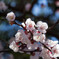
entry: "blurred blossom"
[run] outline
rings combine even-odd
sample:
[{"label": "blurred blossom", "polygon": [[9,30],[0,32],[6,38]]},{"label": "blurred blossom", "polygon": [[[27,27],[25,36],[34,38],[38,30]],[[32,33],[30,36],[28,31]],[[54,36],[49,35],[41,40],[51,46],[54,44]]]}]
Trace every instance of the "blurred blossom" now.
[{"label": "blurred blossom", "polygon": [[59,6],[59,1],[56,1],[55,3],[58,8]]},{"label": "blurred blossom", "polygon": [[[38,0],[39,3],[37,4],[35,4],[32,10],[32,14],[36,16],[40,16],[41,15],[46,17],[47,16],[52,14],[53,12],[53,10],[49,7],[48,6],[47,2],[48,4],[47,0]],[[40,1],[41,2],[39,2],[39,1]]]},{"label": "blurred blossom", "polygon": [[4,10],[4,12],[7,8],[7,7],[3,1],[0,1],[0,10]]},{"label": "blurred blossom", "polygon": [[31,6],[30,2],[29,4],[28,2],[25,6],[25,10],[28,11],[30,10]]},{"label": "blurred blossom", "polygon": [[54,22],[56,22],[59,18],[59,10],[56,10],[55,15],[50,17],[50,19]]},{"label": "blurred blossom", "polygon": [[11,4],[12,7],[16,7],[16,2],[14,1],[12,1]]},{"label": "blurred blossom", "polygon": [[45,16],[51,15],[53,12],[51,8],[49,7],[47,7],[43,9],[44,15]]},{"label": "blurred blossom", "polygon": [[48,4],[47,0],[38,0],[38,3],[39,5],[44,4],[46,6],[48,6]]},{"label": "blurred blossom", "polygon": [[38,16],[41,11],[39,6],[36,4],[35,4],[32,10],[33,15]]},{"label": "blurred blossom", "polygon": [[59,20],[59,10],[56,10],[55,15]]}]

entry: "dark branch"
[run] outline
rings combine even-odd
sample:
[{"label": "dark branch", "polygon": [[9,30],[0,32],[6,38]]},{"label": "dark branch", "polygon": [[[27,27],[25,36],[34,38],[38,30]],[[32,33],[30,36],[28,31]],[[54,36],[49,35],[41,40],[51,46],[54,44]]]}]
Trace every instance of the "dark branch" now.
[{"label": "dark branch", "polygon": [[[27,31],[27,29],[21,25],[16,22],[13,23],[16,24],[20,26],[25,30]],[[33,35],[31,31],[29,29],[28,33],[30,33],[32,38],[33,41]]]},{"label": "dark branch", "polygon": [[1,50],[0,53],[5,52],[11,52],[13,50],[7,49],[3,49],[5,50]]},{"label": "dark branch", "polygon": [[55,24],[48,28],[47,31],[49,31],[53,29],[58,23],[59,25],[59,19]]},{"label": "dark branch", "polygon": [[33,0],[33,2],[32,2],[30,11],[30,13],[32,9],[34,4],[38,1],[37,0]]},{"label": "dark branch", "polygon": [[[32,51],[27,51],[19,49],[21,50],[18,51],[24,51],[22,52],[26,53],[30,52],[28,53],[35,52],[40,52],[42,51],[37,49]],[[1,50],[0,53],[5,52],[14,52],[10,49],[3,49],[5,50]]]},{"label": "dark branch", "polygon": [[41,44],[51,52],[51,51],[44,43],[40,42]]}]

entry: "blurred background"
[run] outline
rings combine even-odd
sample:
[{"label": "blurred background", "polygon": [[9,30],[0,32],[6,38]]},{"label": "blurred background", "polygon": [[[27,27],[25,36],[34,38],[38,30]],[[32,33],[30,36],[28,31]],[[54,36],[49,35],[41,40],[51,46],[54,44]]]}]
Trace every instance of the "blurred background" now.
[{"label": "blurred background", "polygon": [[[30,18],[36,22],[41,20],[47,22],[49,26],[49,27],[56,23],[57,21],[58,19],[59,21],[59,0],[0,0],[0,51],[6,49],[4,48],[8,48],[7,45],[8,44],[4,41],[7,41],[9,43],[14,39],[15,35],[15,33],[16,33],[18,29],[23,29],[21,28],[17,25],[13,25],[11,26],[6,19],[6,17],[7,13],[13,11],[15,13],[16,17],[15,21],[16,20],[20,25],[22,21],[28,19],[26,18]],[[16,53],[12,52],[11,53],[9,52],[1,52],[0,55],[0,59],[29,59],[29,55],[25,54]],[[59,23],[58,25],[53,28],[53,29],[46,33],[47,38],[51,39],[52,40],[58,40],[59,42]]]}]

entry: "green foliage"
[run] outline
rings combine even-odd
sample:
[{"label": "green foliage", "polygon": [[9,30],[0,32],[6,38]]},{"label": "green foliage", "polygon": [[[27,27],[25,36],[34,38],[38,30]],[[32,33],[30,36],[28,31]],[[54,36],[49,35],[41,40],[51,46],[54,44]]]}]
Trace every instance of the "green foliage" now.
[{"label": "green foliage", "polygon": [[29,59],[29,56],[31,55],[25,54],[17,53],[13,53],[14,57],[14,59]]}]

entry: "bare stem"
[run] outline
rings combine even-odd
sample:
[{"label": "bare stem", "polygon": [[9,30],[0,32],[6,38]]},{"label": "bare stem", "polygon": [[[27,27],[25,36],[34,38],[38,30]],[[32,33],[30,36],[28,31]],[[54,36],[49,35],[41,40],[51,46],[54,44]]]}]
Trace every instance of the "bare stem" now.
[{"label": "bare stem", "polygon": [[59,19],[55,24],[48,28],[47,31],[49,31],[53,29],[58,23],[59,25]]},{"label": "bare stem", "polygon": [[[28,30],[24,27],[22,26],[24,25],[21,25],[16,22],[13,22],[16,24],[20,26],[25,30],[27,31]],[[30,33],[33,41],[33,35],[31,31],[29,30],[28,34],[29,33]]]},{"label": "bare stem", "polygon": [[41,44],[51,52],[51,51],[44,43],[40,42]]}]

